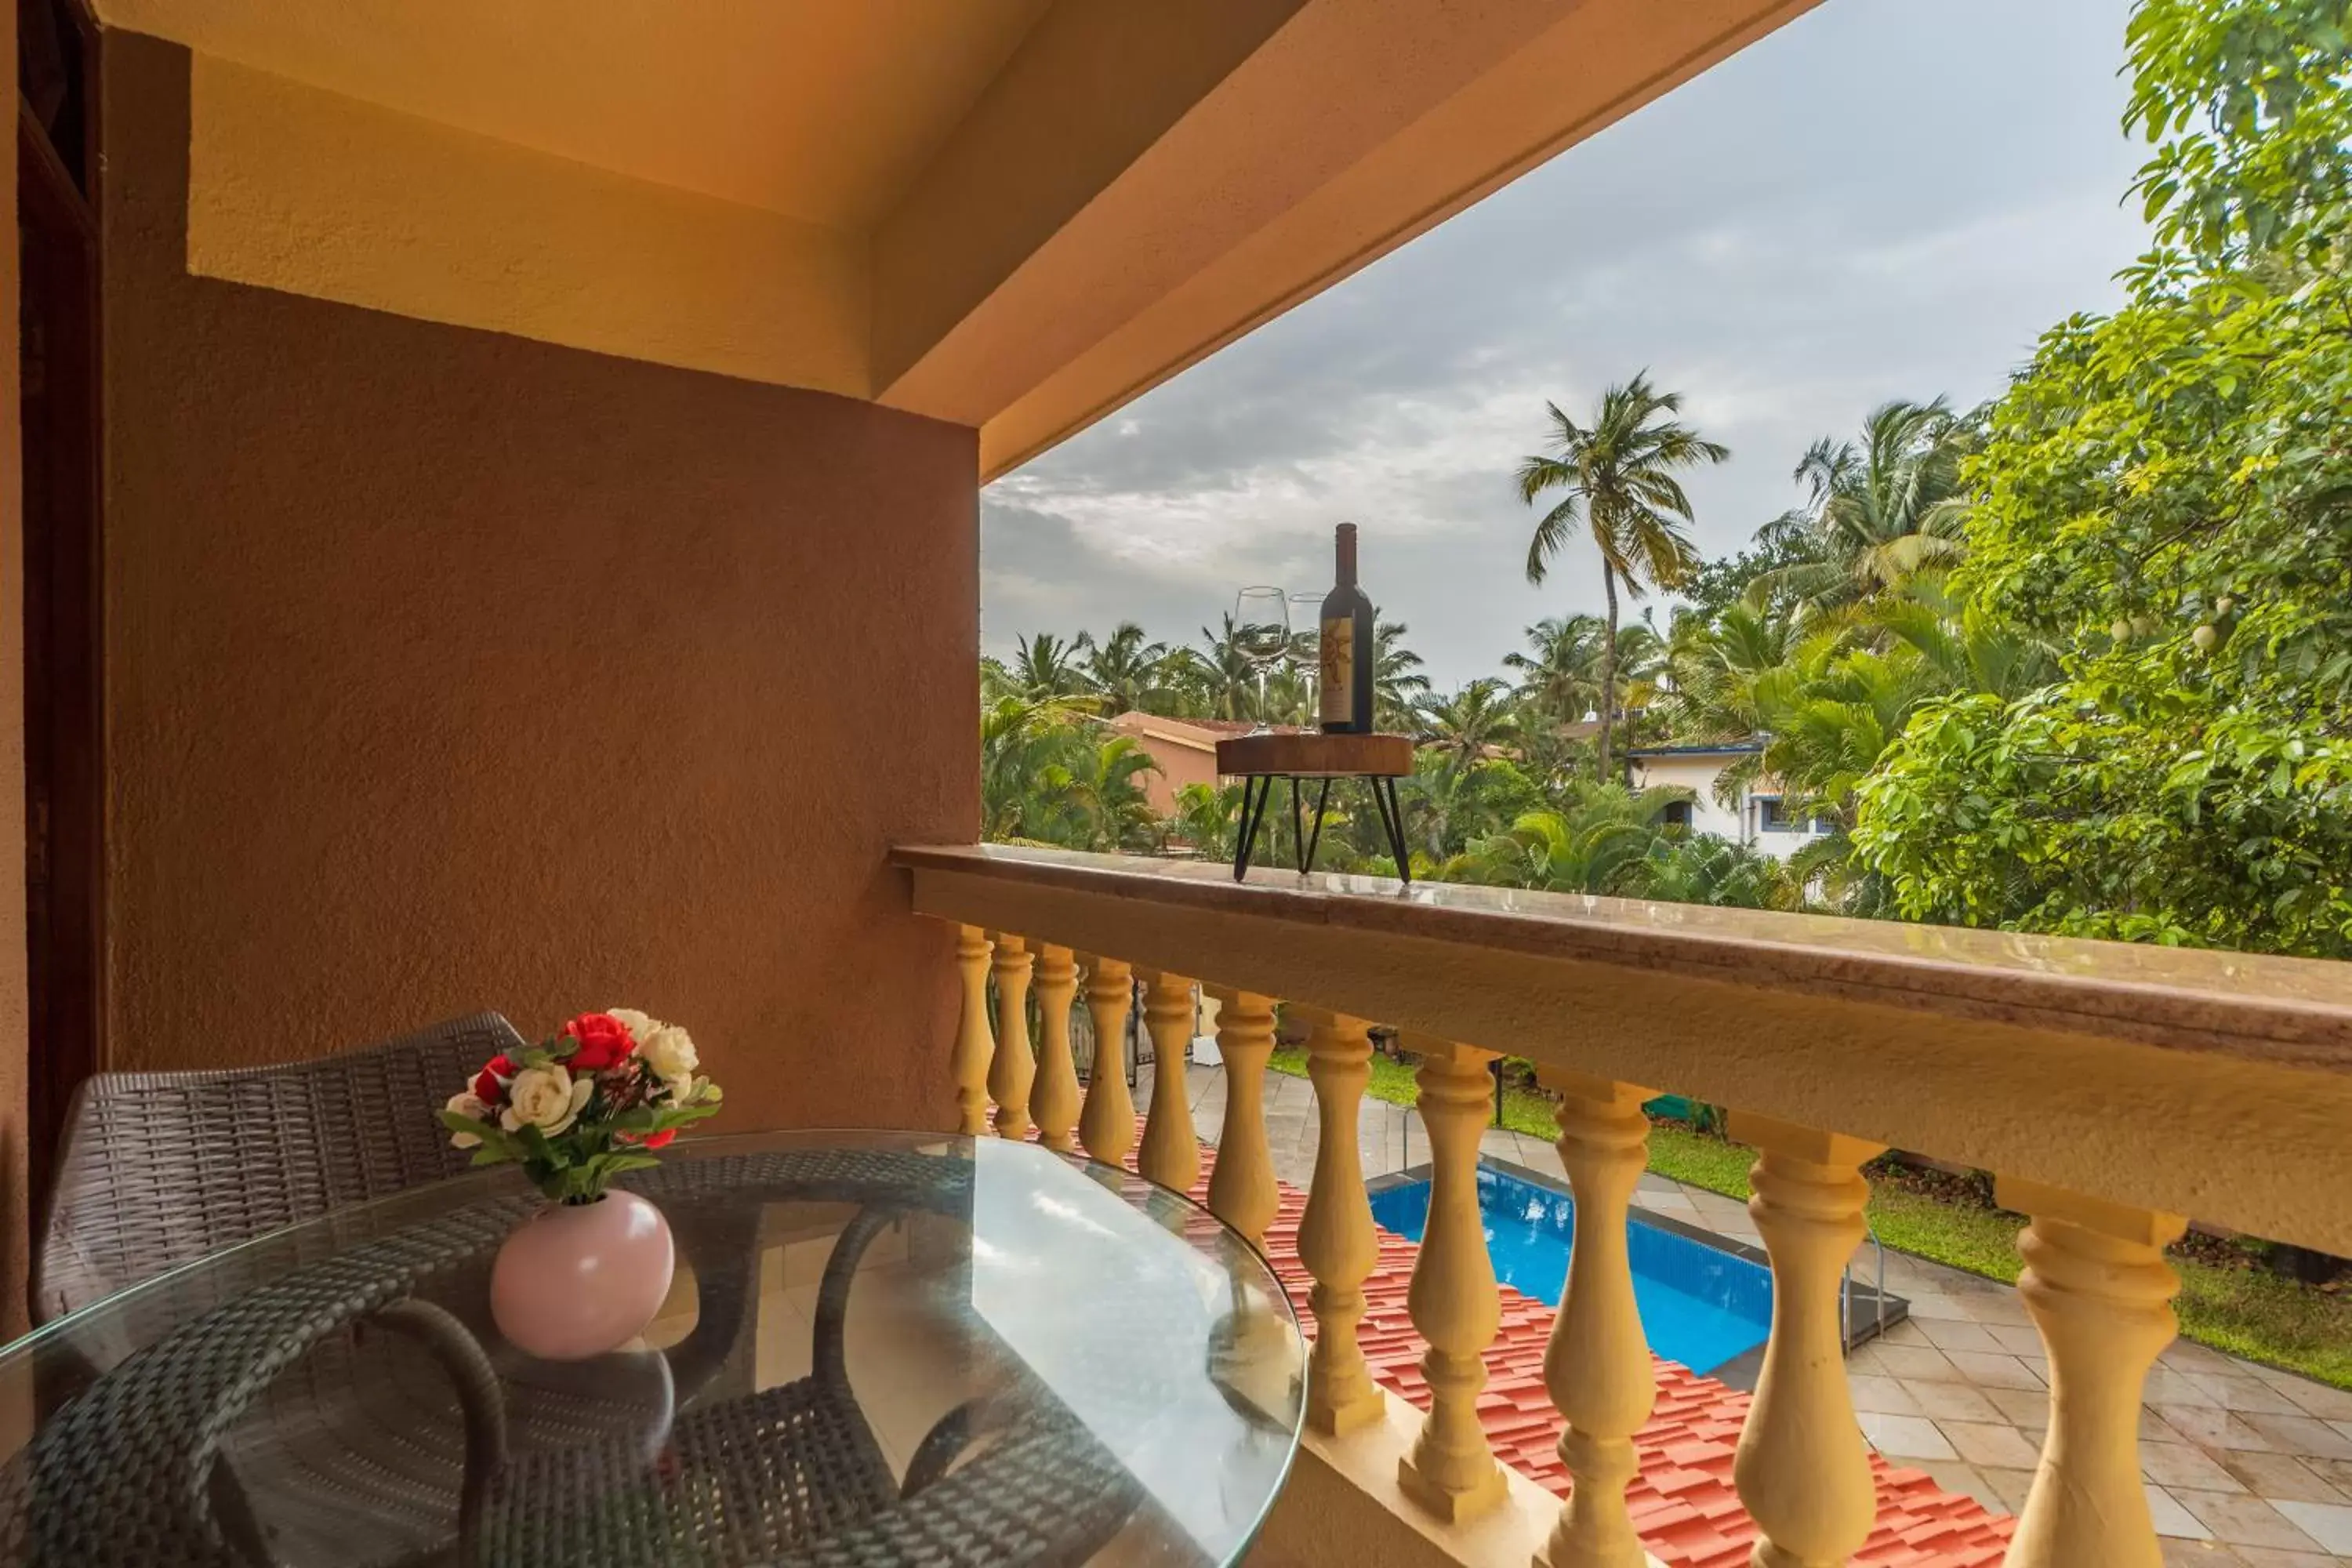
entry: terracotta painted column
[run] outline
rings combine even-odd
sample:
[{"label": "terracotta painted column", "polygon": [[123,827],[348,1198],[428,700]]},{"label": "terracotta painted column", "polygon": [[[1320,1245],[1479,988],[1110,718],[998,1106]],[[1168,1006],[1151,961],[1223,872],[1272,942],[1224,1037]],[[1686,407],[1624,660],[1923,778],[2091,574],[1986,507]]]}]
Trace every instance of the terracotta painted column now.
[{"label": "terracotta painted column", "polygon": [[1995,1184],[1998,1203],[2032,1218],[2019,1243],[2026,1263],[2018,1288],[2048,1350],[2052,1388],[2050,1424],[2036,1474],[2004,1563],[2011,1568],[2053,1568],[2096,1562],[2103,1568],[2160,1568],[2163,1559],[2141,1480],[2138,1423],[2146,1375],[2178,1330],[2170,1301],[2180,1283],[2163,1249],[2186,1231],[2185,1217],[2119,1205],[2030,1182],[2001,1179]]},{"label": "terracotta painted column", "polygon": [[1153,971],[1149,976],[1144,1019],[1154,1047],[1154,1074],[1147,1121],[1138,1160],[1138,1171],[1147,1179],[1180,1193],[1189,1193],[1200,1175],[1201,1157],[1189,1104],[1185,1061],[1196,1016],[1191,978]]},{"label": "terracotta painted column", "polygon": [[1045,944],[1039,947],[1034,973],[1034,989],[1039,1005],[1041,1023],[1037,1074],[1032,1095],[1032,1108],[1043,1145],[1066,1153],[1076,1149],[1075,1132],[1080,1111],[1080,1099],[1068,1030],[1076,987],[1076,968],[1068,948]]},{"label": "terracotta painted column", "polygon": [[1459,1522],[1493,1508],[1507,1496],[1507,1478],[1495,1461],[1476,1410],[1477,1396],[1487,1380],[1483,1357],[1499,1324],[1499,1299],[1478,1203],[1477,1164],[1480,1139],[1492,1100],[1488,1068],[1498,1054],[1440,1039],[1408,1037],[1404,1047],[1420,1057],[1418,1108],[1430,1142],[1432,1178],[1429,1212],[1407,1294],[1410,1317],[1428,1345],[1422,1365],[1433,1404],[1412,1451],[1399,1461],[1399,1486],[1412,1500],[1447,1522]]},{"label": "terracotta painted column", "polygon": [[1358,1339],[1358,1324],[1368,1305],[1361,1286],[1377,1262],[1377,1237],[1363,1182],[1358,1138],[1358,1111],[1369,1077],[1371,1048],[1363,1019],[1316,1013],[1307,1052],[1318,1117],[1318,1144],[1309,1193],[1298,1232],[1297,1251],[1314,1281],[1308,1300],[1318,1326],[1308,1364],[1307,1419],[1327,1435],[1344,1435],[1381,1418],[1384,1395],[1369,1373]]},{"label": "terracotta painted column", "polygon": [[1078,1128],[1080,1141],[1089,1156],[1108,1165],[1121,1165],[1136,1140],[1134,1108],[1126,1080],[1125,1039],[1131,1005],[1132,972],[1129,963],[1095,955],[1088,959],[1086,996],[1094,1042],[1094,1057]]},{"label": "terracotta painted column", "polygon": [[1758,1149],[1749,1209],[1770,1255],[1774,1289],[1772,1321],[1759,1384],[1734,1465],[1738,1489],[1760,1533],[1751,1559],[1755,1568],[1841,1568],[1866,1539],[1874,1520],[1874,1492],[1865,1446],[1853,1411],[1843,1363],[1842,1291],[1843,1271],[1864,1234],[1868,1187],[1858,1168],[1884,1146],[1734,1110],[1729,1135]]},{"label": "terracotta painted column", "polygon": [[992,946],[980,927],[960,926],[956,954],[962,984],[962,1002],[959,1030],[951,1059],[959,1114],[959,1131],[966,1136],[982,1136],[988,1131],[988,1079],[994,1047],[988,1014],[987,982]]},{"label": "terracotta painted column", "polygon": [[1209,1209],[1263,1253],[1265,1230],[1278,1210],[1279,1194],[1269,1149],[1263,1099],[1264,1072],[1275,1045],[1275,1003],[1271,997],[1225,987],[1211,988],[1220,1004],[1217,1038],[1226,1079],[1224,1109],[1208,1193]]},{"label": "terracotta painted column", "polygon": [[1546,1068],[1540,1079],[1563,1095],[1554,1115],[1559,1131],[1556,1146],[1574,1194],[1575,1216],[1570,1270],[1544,1358],[1546,1385],[1567,1425],[1558,1448],[1574,1481],[1571,1495],[1538,1563],[1545,1568],[1645,1568],[1647,1561],[1630,1520],[1624,1492],[1639,1468],[1633,1436],[1647,1423],[1655,1403],[1655,1373],[1636,1304],[1628,1249],[1628,1210],[1645,1164],[1649,1125],[1640,1108],[1655,1091],[1589,1075]]},{"label": "terracotta painted column", "polygon": [[1019,936],[997,932],[993,967],[997,988],[996,1049],[987,1085],[996,1102],[994,1130],[999,1136],[1015,1140],[1024,1139],[1030,1131],[1029,1097],[1035,1068],[1029,1041],[1026,1008],[1034,957]]}]

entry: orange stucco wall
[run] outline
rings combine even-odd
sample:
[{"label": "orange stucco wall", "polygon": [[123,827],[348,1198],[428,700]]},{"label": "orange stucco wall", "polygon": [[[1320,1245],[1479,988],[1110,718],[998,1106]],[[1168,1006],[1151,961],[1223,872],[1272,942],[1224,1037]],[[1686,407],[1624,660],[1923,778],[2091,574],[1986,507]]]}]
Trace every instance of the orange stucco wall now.
[{"label": "orange stucco wall", "polygon": [[975,433],[858,403],[190,277],[184,266],[190,58],[180,48],[120,31],[109,38],[106,241],[111,1066],[131,1068],[262,1061],[317,1053],[478,1005],[503,1009],[530,1034],[583,1006],[628,1003],[688,1023],[730,1096],[723,1129],[814,1123],[948,1123],[955,993],[949,931],[915,917],[884,853],[892,841],[969,839],[977,828]]},{"label": "orange stucco wall", "polygon": [[1160,772],[1145,775],[1143,783],[1152,811],[1163,817],[1174,814],[1176,795],[1185,787],[1197,784],[1214,787],[1218,782],[1214,754],[1154,736],[1140,734],[1134,737],[1141,748],[1150,754]]}]

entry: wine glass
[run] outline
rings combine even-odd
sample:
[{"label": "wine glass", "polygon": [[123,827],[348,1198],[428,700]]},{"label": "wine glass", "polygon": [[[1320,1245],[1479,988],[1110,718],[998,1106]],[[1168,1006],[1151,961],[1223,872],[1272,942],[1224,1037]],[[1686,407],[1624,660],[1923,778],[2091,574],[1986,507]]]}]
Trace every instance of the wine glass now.
[{"label": "wine glass", "polygon": [[1234,619],[1233,639],[1236,651],[1258,671],[1257,719],[1253,734],[1270,732],[1271,726],[1266,718],[1266,684],[1268,669],[1286,656],[1290,641],[1286,595],[1279,586],[1255,585],[1243,588],[1238,595]]},{"label": "wine glass", "polygon": [[1320,667],[1319,638],[1322,595],[1312,592],[1297,592],[1288,595],[1289,616],[1294,631],[1287,655],[1288,661],[1300,679],[1306,694],[1306,727],[1313,730],[1319,715],[1318,700]]}]

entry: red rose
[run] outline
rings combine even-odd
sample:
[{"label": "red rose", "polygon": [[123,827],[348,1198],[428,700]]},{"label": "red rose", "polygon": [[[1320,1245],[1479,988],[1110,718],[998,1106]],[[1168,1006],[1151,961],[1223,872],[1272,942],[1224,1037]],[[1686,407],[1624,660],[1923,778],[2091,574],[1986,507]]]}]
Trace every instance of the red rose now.
[{"label": "red rose", "polygon": [[502,1099],[506,1085],[516,1073],[516,1065],[506,1054],[500,1053],[486,1064],[473,1082],[472,1093],[487,1106],[497,1106]]},{"label": "red rose", "polygon": [[625,1141],[639,1145],[647,1150],[656,1150],[666,1146],[673,1141],[676,1135],[676,1129],[666,1129],[643,1137],[623,1134]]},{"label": "red rose", "polygon": [[579,1016],[562,1026],[562,1037],[577,1042],[577,1047],[566,1065],[574,1072],[601,1072],[625,1059],[637,1047],[626,1025],[608,1013],[591,1013]]}]

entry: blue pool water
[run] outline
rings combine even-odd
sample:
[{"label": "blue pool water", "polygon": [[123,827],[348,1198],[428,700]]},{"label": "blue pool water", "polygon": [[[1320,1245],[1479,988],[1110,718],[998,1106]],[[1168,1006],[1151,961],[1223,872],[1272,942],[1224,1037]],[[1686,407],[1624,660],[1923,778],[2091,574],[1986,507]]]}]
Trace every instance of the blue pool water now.
[{"label": "blue pool water", "polygon": [[[1653,1352],[1704,1373],[1765,1342],[1771,1316],[1770,1270],[1748,1259],[1636,1219],[1629,1226],[1629,1250],[1637,1305]],[[1490,1253],[1498,1279],[1529,1296],[1557,1306],[1568,1275],[1575,1208],[1570,1197],[1482,1165],[1478,1173],[1479,1201]],[[1374,1218],[1382,1227],[1418,1242],[1425,1230],[1430,1190],[1426,1181],[1390,1187],[1370,1198]]]}]

